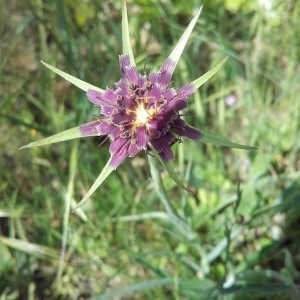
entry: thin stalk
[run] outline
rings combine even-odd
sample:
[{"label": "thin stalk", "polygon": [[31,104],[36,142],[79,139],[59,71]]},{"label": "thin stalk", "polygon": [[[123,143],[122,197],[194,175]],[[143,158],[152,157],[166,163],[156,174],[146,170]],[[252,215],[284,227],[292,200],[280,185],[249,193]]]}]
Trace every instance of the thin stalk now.
[{"label": "thin stalk", "polygon": [[57,281],[61,283],[61,279],[63,272],[64,268],[64,264],[66,252],[68,236],[69,220],[72,201],[74,189],[74,182],[77,168],[78,156],[78,145],[79,141],[75,139],[72,149],[70,159],[70,164],[69,179],[66,196],[65,199],[65,207],[63,219],[63,230],[61,248],[60,256],[59,265],[57,273]]},{"label": "thin stalk", "polygon": [[177,215],[176,211],[174,207],[169,200],[167,195],[165,189],[160,171],[159,170],[159,160],[155,157],[148,155],[148,157],[150,168],[151,175],[153,180],[155,184],[155,188],[159,197],[159,198],[164,206],[169,218],[172,223],[183,235],[184,236],[189,239],[189,240],[194,238],[194,234],[191,232],[189,227],[187,223]]}]

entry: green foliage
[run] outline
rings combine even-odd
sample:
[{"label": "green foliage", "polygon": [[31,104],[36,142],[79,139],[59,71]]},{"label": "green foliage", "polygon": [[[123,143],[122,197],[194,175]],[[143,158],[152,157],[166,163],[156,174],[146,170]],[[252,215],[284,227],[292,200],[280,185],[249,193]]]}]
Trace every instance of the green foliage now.
[{"label": "green foliage", "polygon": [[[199,89],[199,93],[190,99],[185,118],[198,129],[259,148],[254,151],[230,149],[200,142],[186,141],[176,147],[176,158],[172,164],[176,173],[193,193],[182,190],[163,169],[156,173],[157,181],[152,181],[146,153],[128,160],[104,182],[93,198],[72,214],[72,208],[86,193],[108,161],[108,142],[93,137],[18,151],[21,146],[88,121],[99,113],[87,100],[83,92],[53,74],[41,65],[40,59],[101,89],[119,79],[118,56],[122,51],[121,24],[121,1],[64,1],[14,0],[1,3],[1,40],[0,185],[0,299],[111,299],[115,296],[127,299],[299,299],[299,219],[300,103],[297,98],[299,93],[300,27],[300,2],[295,0],[273,0],[272,10],[266,11],[257,1],[248,9],[239,1],[206,1],[199,20],[173,77],[176,86],[193,81],[229,55],[228,60],[221,70]],[[127,1],[130,31],[136,64],[139,69],[155,69],[168,54],[198,8],[199,1],[168,1]],[[225,101],[231,94],[236,102],[229,106]]]}]

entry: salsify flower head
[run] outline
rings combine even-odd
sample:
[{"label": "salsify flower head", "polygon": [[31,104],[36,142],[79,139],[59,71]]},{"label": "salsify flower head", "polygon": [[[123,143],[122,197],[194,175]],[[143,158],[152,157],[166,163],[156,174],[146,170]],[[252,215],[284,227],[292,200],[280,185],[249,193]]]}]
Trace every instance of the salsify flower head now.
[{"label": "salsify flower head", "polygon": [[180,142],[182,137],[197,139],[201,137],[203,141],[209,142],[219,145],[249,149],[249,147],[233,143],[227,140],[218,138],[200,131],[186,124],[180,112],[187,106],[187,100],[197,89],[214,75],[222,66],[226,62],[226,58],[213,68],[200,77],[178,89],[172,87],[172,75],[192,31],[200,15],[202,6],[197,12],[183,33],[173,50],[157,72],[152,72],[148,75],[143,75],[139,73],[135,65],[129,34],[126,0],[122,0],[122,40],[123,52],[119,59],[121,74],[121,79],[116,83],[114,88],[102,89],[72,76],[46,63],[42,62],[49,69],[85,91],[89,100],[101,108],[101,116],[96,120],[61,132],[54,135],[29,144],[21,148],[30,148],[87,136],[103,136],[108,135],[111,140],[110,151],[111,157],[90,189],[78,205],[79,206],[87,200],[111,173],[115,169],[123,162],[126,157],[133,157],[143,150],[151,149],[178,185],[185,188],[172,167],[168,162],[174,157],[170,147],[176,142]]},{"label": "salsify flower head", "polygon": [[111,157],[110,163],[113,168],[117,168],[124,160],[127,156],[132,157],[142,150],[146,150],[150,147],[155,149],[162,159],[166,161],[172,160],[174,156],[170,148],[175,143],[181,141],[181,137],[187,137],[193,139],[200,138],[201,134],[199,130],[191,127],[182,119],[179,112],[187,107],[187,98],[196,91],[192,83],[184,86],[177,90],[171,86],[171,79],[172,73],[176,64],[173,60],[167,59],[158,72],[153,72],[148,75],[141,75],[132,64],[128,55],[121,55],[119,58],[122,79],[115,84],[115,89],[108,88],[103,92],[92,90],[87,90],[87,96],[90,101],[96,105],[101,107],[101,117],[97,120],[79,127],[80,131],[83,136],[92,134],[107,135],[110,137],[111,141],[110,149]]}]

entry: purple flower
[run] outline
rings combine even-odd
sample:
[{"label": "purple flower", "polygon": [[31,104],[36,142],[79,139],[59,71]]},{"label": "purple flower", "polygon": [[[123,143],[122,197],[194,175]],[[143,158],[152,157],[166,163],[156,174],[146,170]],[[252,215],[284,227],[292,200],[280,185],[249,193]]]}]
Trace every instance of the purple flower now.
[{"label": "purple flower", "polygon": [[115,89],[107,88],[102,92],[91,90],[87,90],[87,96],[90,101],[101,108],[101,117],[96,121],[79,126],[80,131],[83,136],[89,136],[95,134],[100,136],[108,135],[111,140],[110,150],[111,156],[110,164],[113,168],[117,168],[127,156],[132,157],[138,154],[142,150],[146,150],[153,147],[165,162],[171,160],[174,156],[171,150],[171,146],[177,142],[181,142],[181,137],[187,137],[191,139],[197,139],[201,137],[200,131],[187,125],[181,117],[179,112],[187,107],[187,98],[195,92],[195,88],[192,83],[187,84],[177,90],[171,86],[171,79],[176,63],[169,58],[165,61],[159,71],[150,73],[149,76],[141,75],[131,63],[128,55],[121,55],[119,60],[122,77],[115,85]]},{"label": "purple flower", "polygon": [[227,106],[234,106],[237,100],[236,96],[232,94],[228,95],[225,99],[225,102]]},{"label": "purple flower", "polygon": [[161,67],[158,72],[152,72],[148,76],[140,74],[136,69],[130,41],[127,12],[126,0],[122,0],[122,46],[123,50],[119,60],[122,77],[115,85],[114,89],[110,88],[102,89],[64,72],[42,61],[45,66],[86,92],[89,100],[101,108],[101,115],[98,120],[68,129],[22,147],[27,148],[45,145],[88,136],[108,136],[111,140],[110,151],[111,157],[92,186],[76,208],[83,204],[105,180],[113,170],[117,168],[127,157],[133,157],[141,151],[150,149],[159,155],[165,168],[177,184],[185,188],[170,164],[164,164],[163,161],[167,162],[174,158],[171,147],[174,143],[182,141],[181,137],[187,137],[191,139],[205,138],[206,142],[221,144],[219,140],[187,125],[181,117],[180,111],[187,107],[187,98],[215,74],[222,66],[227,58],[203,75],[177,90],[171,86],[171,77],[201,12],[201,6],[185,30],[172,51]]}]

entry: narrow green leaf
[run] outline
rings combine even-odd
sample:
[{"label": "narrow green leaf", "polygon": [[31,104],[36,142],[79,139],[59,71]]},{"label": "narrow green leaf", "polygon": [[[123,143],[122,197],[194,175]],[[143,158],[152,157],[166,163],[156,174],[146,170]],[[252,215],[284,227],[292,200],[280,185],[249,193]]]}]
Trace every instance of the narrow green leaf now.
[{"label": "narrow green leaf", "polygon": [[[20,150],[26,148],[28,148],[42,146],[63,141],[65,141],[77,138],[83,137],[79,129],[79,127],[76,127],[69,129],[53,135],[48,137],[31,143],[20,148]],[[89,135],[91,136],[95,136],[98,134],[92,134],[94,135]]]},{"label": "narrow green leaf", "polygon": [[78,207],[75,212],[75,208],[77,205],[77,203],[73,197],[71,205],[72,211],[73,212],[74,210],[74,212],[82,221],[87,222],[88,222],[88,218],[84,211],[79,207]]},{"label": "narrow green leaf", "polygon": [[[216,298],[212,296],[214,292],[216,293],[218,289],[217,283],[211,280],[207,279],[200,279],[193,278],[189,279],[183,279],[179,280],[179,290],[186,296],[183,298],[192,300],[192,299],[196,300],[197,299],[216,299]],[[203,271],[203,270],[200,266],[199,271]]]},{"label": "narrow green leaf", "polygon": [[57,259],[58,257],[58,252],[57,252],[51,248],[44,246],[43,246],[25,241],[13,238],[8,238],[0,236],[0,242],[12,248],[38,257],[43,258]]},{"label": "narrow green leaf", "polygon": [[199,17],[203,6],[202,5],[196,14],[193,18],[184,32],[173,50],[169,56],[169,58],[177,63],[191,34],[196,23]]},{"label": "narrow green leaf", "polygon": [[160,219],[166,221],[170,221],[169,217],[165,212],[155,211],[153,212],[136,215],[120,216],[122,217],[113,218],[112,221],[121,222],[133,222],[145,220],[150,219]]},{"label": "narrow green leaf", "polygon": [[87,201],[98,188],[110,174],[114,169],[114,168],[110,166],[110,159],[102,170],[100,174],[90,189],[81,201],[77,204],[73,210],[73,212]]},{"label": "narrow green leaf", "polygon": [[23,210],[21,209],[15,209],[17,208],[9,209],[1,208],[0,211],[0,218],[16,218],[21,216],[23,212]]},{"label": "narrow green leaf", "polygon": [[149,163],[151,176],[153,180],[154,184],[154,187],[160,199],[164,206],[169,218],[172,223],[177,222],[173,224],[176,226],[180,223],[178,221],[177,223],[178,217],[176,213],[176,210],[171,202],[170,202],[165,190],[162,177],[159,168],[160,160],[158,159],[158,155],[155,151],[153,152],[157,154],[156,156],[148,155],[148,159]]},{"label": "narrow green leaf", "polygon": [[60,70],[42,61],[41,62],[41,63],[52,71],[59,75],[68,81],[81,89],[86,92],[89,90],[94,90],[100,92],[104,92],[104,90],[79,79]]},{"label": "narrow green leaf", "polygon": [[213,68],[197,79],[192,82],[193,85],[196,90],[202,85],[209,80],[212,76],[216,74],[224,64],[227,61],[228,57],[226,57],[217,65]]},{"label": "narrow green leaf", "polygon": [[[256,298],[259,299],[277,299],[276,294],[285,292],[293,293],[295,297],[290,297],[290,299],[299,299],[300,293],[299,295],[298,287],[296,290],[294,286],[289,286],[284,284],[264,283],[252,283],[254,284],[248,283],[244,283],[240,284],[235,284],[231,286],[228,288],[223,288],[222,291],[224,293],[224,297],[227,294],[232,294],[240,292],[247,294],[257,294]],[[271,295],[275,296],[274,298],[269,296]],[[258,295],[262,295],[259,298]]]},{"label": "narrow green leaf", "polygon": [[69,157],[69,167],[70,165],[69,174],[69,179],[67,188],[64,199],[65,200],[65,204],[63,217],[62,230],[62,237],[61,244],[60,257],[56,277],[58,281],[61,281],[64,270],[66,266],[65,259],[66,261],[66,256],[68,239],[68,235],[70,230],[69,227],[70,212],[71,204],[73,199],[75,180],[78,167],[78,149],[79,141],[77,140],[73,142],[72,149],[71,153]]},{"label": "narrow green leaf", "polygon": [[126,4],[126,0],[123,0],[122,3],[122,39],[123,55],[129,55],[130,60],[131,64],[135,66],[135,63],[132,49],[131,45],[129,29],[128,23],[127,8]]},{"label": "narrow green leaf", "polygon": [[225,147],[242,149],[249,150],[255,150],[258,148],[250,146],[236,143],[229,140],[225,138],[217,137],[208,133],[201,131],[202,135],[201,139],[199,140],[202,142],[210,143],[215,145],[217,146],[221,146]]},{"label": "narrow green leaf", "polygon": [[148,280],[134,284],[131,285],[126,287],[120,288],[116,290],[108,292],[102,295],[91,298],[91,300],[102,300],[111,299],[117,296],[121,296],[124,297],[125,295],[129,295],[136,292],[143,292],[151,289],[160,287],[161,286],[170,285],[174,284],[175,279],[171,277],[167,277],[163,278],[157,278]]},{"label": "narrow green leaf", "polygon": [[177,174],[172,165],[170,162],[164,162],[161,158],[161,163],[164,167],[168,173],[171,178],[172,178],[177,185],[188,192],[193,194],[194,192],[191,190],[186,186],[185,186],[181,180],[177,175]]}]

